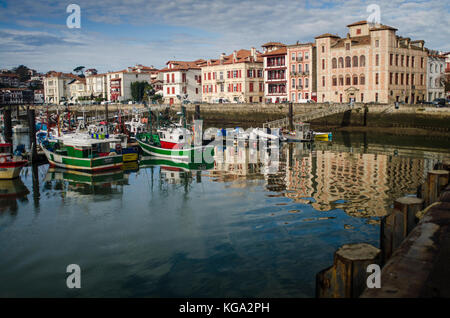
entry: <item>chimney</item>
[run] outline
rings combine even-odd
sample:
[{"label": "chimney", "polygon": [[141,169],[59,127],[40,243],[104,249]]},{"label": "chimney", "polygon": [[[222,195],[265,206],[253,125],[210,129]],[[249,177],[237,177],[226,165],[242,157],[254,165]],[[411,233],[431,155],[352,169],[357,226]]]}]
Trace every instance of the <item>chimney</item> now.
[{"label": "chimney", "polygon": [[234,64],[237,60],[237,52],[238,51],[234,50],[233,55],[233,62]]},{"label": "chimney", "polygon": [[253,61],[256,61],[256,48],[252,47],[251,50],[251,55],[253,59]]},{"label": "chimney", "polygon": [[224,61],[225,55],[225,53],[222,53],[220,56],[219,61],[220,59],[220,64],[222,65]]}]

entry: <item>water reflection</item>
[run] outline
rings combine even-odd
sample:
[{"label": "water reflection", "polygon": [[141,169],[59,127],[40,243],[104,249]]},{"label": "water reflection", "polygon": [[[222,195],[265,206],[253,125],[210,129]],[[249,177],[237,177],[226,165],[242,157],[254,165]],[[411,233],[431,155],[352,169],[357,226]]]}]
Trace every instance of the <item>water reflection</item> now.
[{"label": "water reflection", "polygon": [[109,200],[113,196],[123,194],[123,186],[128,185],[127,175],[122,170],[118,170],[92,174],[79,171],[56,168],[49,168],[45,178],[43,187],[45,192],[51,192],[55,189],[64,198],[79,198],[84,196],[88,196],[96,200]]},{"label": "water reflection", "polygon": [[312,145],[303,143],[284,144],[280,151],[279,160],[276,165],[269,161],[264,160],[266,154],[264,150],[256,150],[237,146],[220,149],[216,149],[216,157],[222,159],[215,162],[214,169],[210,174],[217,182],[233,182],[233,187],[246,186],[245,180],[251,180],[262,179],[267,180],[265,186],[267,190],[276,192],[299,203],[310,203],[316,211],[329,211],[340,207],[350,216],[366,217],[383,216],[388,212],[394,199],[407,194],[415,194],[419,185],[424,182],[427,171],[433,169],[434,164],[440,160],[441,156],[430,153],[428,158],[419,157],[413,158],[414,149],[407,149],[408,157],[399,155],[402,150],[385,147],[375,150],[371,154],[368,147],[355,148],[325,142]]},{"label": "water reflection", "polygon": [[18,201],[27,201],[27,196],[29,193],[29,191],[20,178],[10,180],[0,180],[0,213],[9,212],[13,214],[16,214],[19,208],[19,204]]}]

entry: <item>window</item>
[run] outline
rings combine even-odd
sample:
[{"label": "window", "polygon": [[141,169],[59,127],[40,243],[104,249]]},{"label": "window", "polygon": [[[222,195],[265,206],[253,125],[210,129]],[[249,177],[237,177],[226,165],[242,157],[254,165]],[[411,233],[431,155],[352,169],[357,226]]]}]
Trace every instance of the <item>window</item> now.
[{"label": "window", "polygon": [[344,85],[344,81],[343,76],[340,76],[339,79],[339,86],[343,86]]},{"label": "window", "polygon": [[337,78],[334,76],[333,75],[332,82],[332,86],[337,86]]},{"label": "window", "polygon": [[175,87],[172,87],[172,94],[175,94]]},{"label": "window", "polygon": [[421,74],[420,77],[420,85],[423,85],[423,74]]},{"label": "window", "polygon": [[305,55],[305,60],[308,60],[309,58],[309,52],[305,52],[304,57]]},{"label": "window", "polygon": [[176,74],[172,73],[172,83],[176,82],[175,81],[175,75]]},{"label": "window", "polygon": [[375,40],[375,47],[379,47],[379,40]]},{"label": "window", "polygon": [[302,80],[303,79],[299,78],[298,83],[299,88],[302,88]]},{"label": "window", "polygon": [[365,78],[364,74],[361,74],[360,77],[360,85],[365,85]]},{"label": "window", "polygon": [[308,73],[309,71],[309,64],[305,64],[305,72]]},{"label": "window", "polygon": [[415,75],[413,74],[411,74],[411,85],[415,85]]},{"label": "window", "polygon": [[351,59],[348,55],[345,59],[345,66],[346,68],[351,67]]},{"label": "window", "polygon": [[421,68],[425,67],[424,66],[424,59],[425,58],[421,57]]},{"label": "window", "polygon": [[322,86],[325,87],[325,76],[323,76],[322,79]]},{"label": "window", "polygon": [[362,55],[360,57],[360,67],[365,67],[365,57],[366,56]]},{"label": "window", "polygon": [[296,69],[296,67],[293,63],[292,68],[292,73],[295,73]]},{"label": "window", "polygon": [[295,101],[295,93],[292,93],[292,101],[296,102]]},{"label": "window", "polygon": [[292,60],[295,61],[296,58],[295,53],[291,53],[293,54],[290,56],[292,56]]},{"label": "window", "polygon": [[353,67],[358,67],[358,57],[357,56],[353,56]]},{"label": "window", "polygon": [[398,85],[398,73],[395,73],[395,85]]},{"label": "window", "polygon": [[351,85],[351,79],[350,75],[346,75],[345,84],[347,85]]},{"label": "window", "polygon": [[350,43],[346,43],[345,46],[346,50],[350,50]]},{"label": "window", "polygon": [[295,89],[295,83],[296,83],[294,78],[293,80],[292,78],[292,88]]},{"label": "window", "polygon": [[337,60],[338,59],[334,58],[332,60],[332,68],[335,69],[337,68]]},{"label": "window", "polygon": [[361,30],[359,27],[356,31],[356,34],[359,35],[361,34]]},{"label": "window", "polygon": [[411,58],[411,67],[414,68],[415,66],[415,58],[413,55]]},{"label": "window", "polygon": [[308,88],[309,83],[309,79],[307,77],[305,80],[305,88]]},{"label": "window", "polygon": [[364,95],[365,94],[361,93],[361,102],[365,101],[364,100]]},{"label": "window", "polygon": [[404,83],[404,73],[401,73],[400,76],[400,84],[403,85]]},{"label": "window", "polygon": [[302,64],[299,64],[298,67],[299,74],[300,73],[302,72]]},{"label": "window", "polygon": [[198,88],[196,88],[196,94],[198,94]]},{"label": "window", "polygon": [[390,54],[390,66],[394,65],[393,64],[393,54]]},{"label": "window", "polygon": [[170,94],[170,87],[167,87],[167,94]]},{"label": "window", "polygon": [[393,83],[393,73],[390,73],[389,82],[390,85],[394,84]]},{"label": "window", "polygon": [[375,84],[378,85],[379,83],[379,73],[376,73],[375,76]]},{"label": "window", "polygon": [[325,69],[325,59],[322,59],[322,69]]},{"label": "window", "polygon": [[376,54],[375,59],[375,65],[378,66],[379,66],[379,54]]},{"label": "window", "polygon": [[358,85],[358,78],[355,74],[353,77],[353,85]]},{"label": "window", "polygon": [[403,68],[404,65],[404,55],[401,55],[401,58],[400,63]]},{"label": "window", "polygon": [[339,68],[343,68],[344,66],[344,61],[342,57],[341,56],[338,60],[338,66]]},{"label": "window", "polygon": [[406,67],[409,67],[409,56],[406,56]]},{"label": "window", "polygon": [[406,85],[409,85],[409,74],[406,74]]},{"label": "window", "polygon": [[322,45],[322,53],[325,53],[325,47],[326,46]]},{"label": "window", "polygon": [[298,93],[298,100],[301,100],[302,98],[302,93]]},{"label": "window", "polygon": [[249,85],[249,92],[253,92],[254,86],[253,82],[250,82]]}]

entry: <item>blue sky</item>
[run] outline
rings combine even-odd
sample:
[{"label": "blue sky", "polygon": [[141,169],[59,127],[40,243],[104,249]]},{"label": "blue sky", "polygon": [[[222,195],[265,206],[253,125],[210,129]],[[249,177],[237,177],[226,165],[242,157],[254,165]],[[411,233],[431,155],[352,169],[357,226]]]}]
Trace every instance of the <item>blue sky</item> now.
[{"label": "blue sky", "polygon": [[[229,54],[236,49],[255,47],[260,51],[263,43],[270,41],[279,41],[289,44],[297,41],[312,42],[317,35],[328,32],[346,36],[346,24],[365,19],[370,15],[366,10],[369,4],[380,5],[381,23],[399,28],[397,34],[415,39],[424,39],[428,48],[450,51],[450,4],[449,0],[413,1],[390,0],[374,1],[339,0],[335,1],[319,0],[315,1],[269,0],[130,0],[126,1],[110,0],[71,0],[67,1],[45,0],[0,0],[0,68],[9,68],[22,64],[43,72],[50,70],[69,71],[79,65],[96,68],[101,72],[121,69],[138,63],[161,68],[168,59],[191,60],[202,58],[216,58],[223,52]],[[66,8],[72,2],[81,7],[81,29],[69,29],[66,25]]]}]

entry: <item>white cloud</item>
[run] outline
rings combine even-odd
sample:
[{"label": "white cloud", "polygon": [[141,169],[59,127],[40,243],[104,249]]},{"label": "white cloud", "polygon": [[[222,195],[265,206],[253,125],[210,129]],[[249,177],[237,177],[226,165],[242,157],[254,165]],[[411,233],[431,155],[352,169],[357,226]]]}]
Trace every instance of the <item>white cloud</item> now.
[{"label": "white cloud", "polygon": [[[119,68],[136,63],[151,64],[162,67],[165,61],[172,58],[189,59],[217,57],[222,51],[228,53],[235,49],[257,47],[268,41],[279,41],[287,43],[314,41],[314,37],[325,32],[336,33],[345,37],[347,24],[367,18],[366,6],[374,2],[381,7],[381,22],[399,28],[398,34],[416,39],[425,39],[427,47],[449,51],[450,47],[448,40],[450,36],[449,5],[447,0],[421,1],[410,1],[390,0],[374,1],[340,0],[336,1],[246,0],[174,0],[170,1],[138,0],[127,1],[111,0],[98,1],[84,0],[74,1],[81,6],[82,26],[93,22],[102,24],[102,32],[85,28],[75,32],[63,28],[59,30],[55,21],[60,21],[63,27],[67,16],[64,3],[47,0],[36,1],[25,0],[9,2],[6,12],[0,12],[0,19],[9,23],[17,22],[20,26],[45,33],[41,38],[50,42],[42,45],[27,45],[19,35],[11,35],[1,42],[17,49],[10,52],[4,49],[0,51],[0,59],[9,66],[23,63],[46,70],[52,68],[66,70],[76,64],[84,63],[105,70]],[[127,24],[131,34],[117,36],[112,32],[108,33],[108,26],[118,27]],[[161,32],[161,25],[176,29],[171,34],[158,37],[154,32]],[[148,30],[148,37],[143,37],[133,34],[133,30]],[[34,47],[34,55],[21,52],[18,48],[25,48],[25,52]],[[54,43],[52,36],[59,38],[59,43]]]}]

